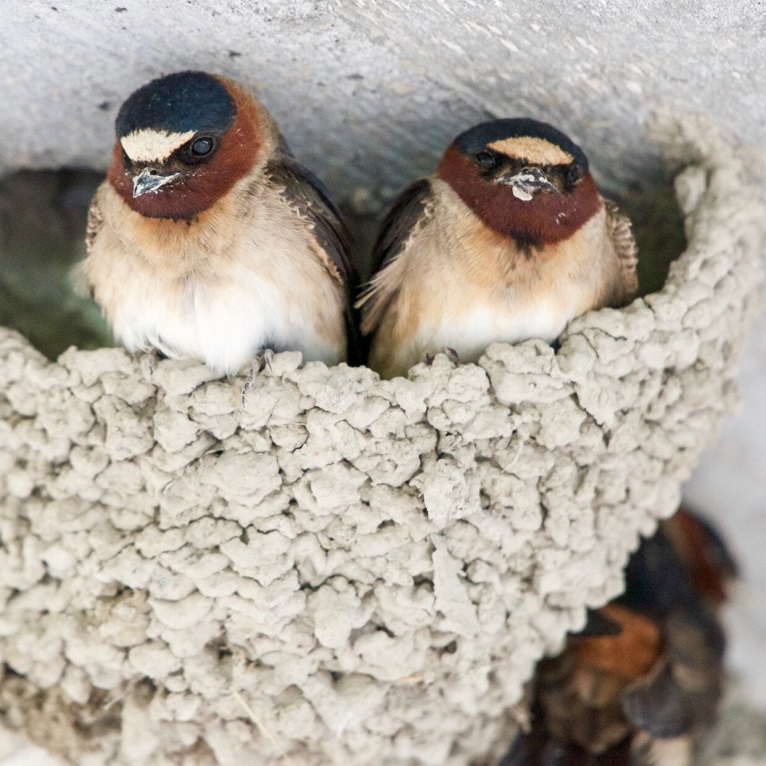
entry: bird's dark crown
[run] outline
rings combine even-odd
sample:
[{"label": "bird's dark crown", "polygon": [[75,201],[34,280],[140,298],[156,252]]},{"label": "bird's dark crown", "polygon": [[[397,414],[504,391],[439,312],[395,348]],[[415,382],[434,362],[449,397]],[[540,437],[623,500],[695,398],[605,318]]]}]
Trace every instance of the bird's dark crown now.
[{"label": "bird's dark crown", "polygon": [[529,118],[509,118],[494,120],[477,125],[459,135],[454,142],[458,149],[464,154],[469,155],[492,144],[511,139],[520,139],[527,138],[540,139],[570,155],[574,160],[584,171],[588,170],[588,160],[581,148],[576,144],[565,134],[549,124]]},{"label": "bird's dark crown", "polygon": [[126,136],[135,131],[145,129],[161,130],[174,133],[182,133],[190,131],[223,133],[233,124],[237,110],[234,100],[223,82],[212,75],[199,71],[184,71],[153,80],[137,90],[123,103],[116,120],[116,131],[118,138]]}]

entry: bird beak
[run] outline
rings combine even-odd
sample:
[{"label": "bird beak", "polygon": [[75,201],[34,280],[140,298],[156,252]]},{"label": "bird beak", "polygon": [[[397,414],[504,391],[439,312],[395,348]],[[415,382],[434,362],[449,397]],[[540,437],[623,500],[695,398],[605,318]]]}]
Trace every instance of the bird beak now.
[{"label": "bird beak", "polygon": [[538,193],[546,190],[555,191],[556,187],[550,181],[544,171],[538,168],[532,167],[526,167],[513,175],[502,176],[499,181],[504,184],[511,185],[514,196],[523,201],[529,201]]},{"label": "bird beak", "polygon": [[166,175],[160,175],[156,169],[147,167],[142,170],[138,175],[133,178],[133,197],[135,198],[147,193],[156,191],[182,174],[177,172]]}]

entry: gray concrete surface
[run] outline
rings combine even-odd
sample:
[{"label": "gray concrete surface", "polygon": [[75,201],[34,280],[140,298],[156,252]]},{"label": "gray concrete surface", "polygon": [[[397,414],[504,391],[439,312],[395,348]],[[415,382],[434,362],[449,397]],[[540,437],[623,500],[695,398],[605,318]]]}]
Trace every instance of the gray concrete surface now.
[{"label": "gray concrete surface", "polygon": [[151,2],[147,0],[3,0],[0,10],[0,113],[2,120],[0,167],[52,167],[68,164],[103,167],[107,162],[116,110],[130,91],[156,75],[191,67],[235,76],[255,88],[281,125],[296,153],[325,179],[338,197],[353,198],[362,209],[368,204],[366,187],[389,196],[399,185],[431,169],[446,143],[460,130],[490,116],[529,115],[552,121],[581,142],[604,178],[620,181],[645,174],[655,163],[656,148],[648,141],[643,124],[655,108],[708,113],[748,144],[766,144],[766,99],[762,83],[766,58],[766,7],[757,0],[591,0],[584,2],[530,0],[238,0]]}]

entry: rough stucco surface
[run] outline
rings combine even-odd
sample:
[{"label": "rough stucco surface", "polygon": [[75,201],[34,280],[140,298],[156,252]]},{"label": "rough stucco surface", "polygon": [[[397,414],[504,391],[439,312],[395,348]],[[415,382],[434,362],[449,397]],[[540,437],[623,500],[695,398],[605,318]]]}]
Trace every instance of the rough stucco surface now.
[{"label": "rough stucco surface", "polygon": [[509,714],[538,657],[559,646],[566,630],[582,626],[585,605],[599,605],[620,591],[622,565],[637,539],[677,507],[680,486],[735,400],[734,367],[759,304],[765,207],[742,181],[742,167],[733,150],[702,122],[690,120],[665,129],[689,242],[662,289],[625,309],[594,312],[571,323],[557,351],[538,341],[490,347],[478,365],[452,367],[444,357],[387,383],[365,368],[299,366],[299,354],[280,354],[249,380],[218,381],[199,363],[133,358],[120,349],[66,352],[55,364],[44,360],[20,335],[0,329],[0,596],[0,654],[7,667],[0,691],[6,721],[76,761],[89,746],[123,763],[260,763],[285,751],[295,763],[463,764],[498,752],[514,734]]}]

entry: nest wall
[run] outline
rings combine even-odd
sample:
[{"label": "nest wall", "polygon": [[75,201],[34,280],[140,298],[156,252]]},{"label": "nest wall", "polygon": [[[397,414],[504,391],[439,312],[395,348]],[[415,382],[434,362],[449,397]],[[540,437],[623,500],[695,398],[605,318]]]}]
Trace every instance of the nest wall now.
[{"label": "nest wall", "polygon": [[736,403],[735,364],[760,301],[765,206],[746,184],[736,151],[700,121],[674,123],[667,149],[689,240],[661,291],[636,300],[627,309],[592,312],[572,322],[556,350],[539,341],[490,347],[477,365],[453,366],[445,356],[413,369],[408,379],[381,381],[370,369],[301,364],[299,353],[278,354],[250,379],[217,380],[201,363],[131,356],[121,349],[69,350],[52,364],[16,333],[0,328],[0,658],[4,664],[0,698],[3,720],[77,763],[91,749],[113,764],[239,763],[438,764],[487,763],[515,733],[512,711],[539,657],[560,647],[566,631],[583,626],[586,606],[598,606],[621,591],[623,564],[639,538],[677,508],[681,487],[723,416]]}]

